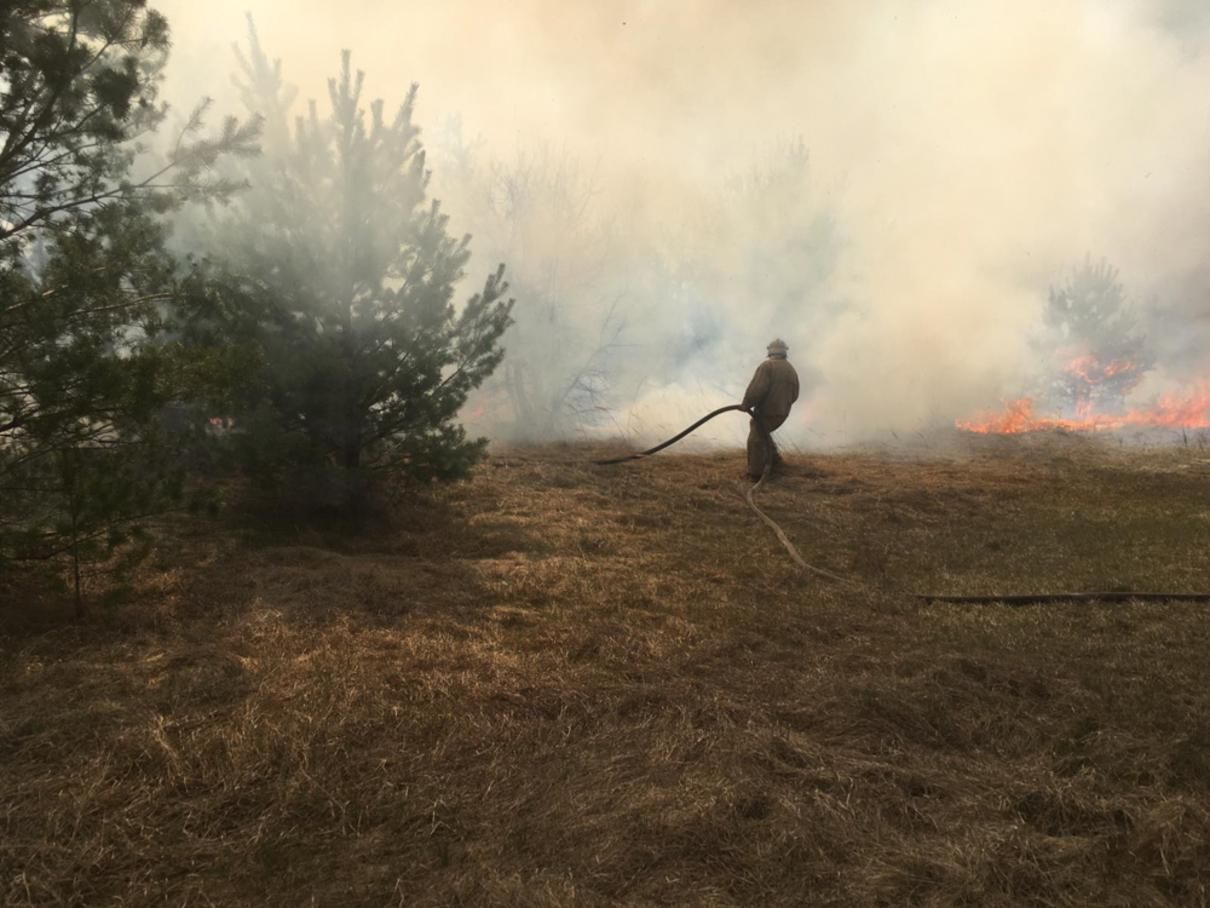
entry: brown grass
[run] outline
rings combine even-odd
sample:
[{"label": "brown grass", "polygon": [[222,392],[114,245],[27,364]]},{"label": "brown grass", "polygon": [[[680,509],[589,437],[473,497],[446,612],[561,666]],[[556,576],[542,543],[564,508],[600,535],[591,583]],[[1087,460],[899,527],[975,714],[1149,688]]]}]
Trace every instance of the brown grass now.
[{"label": "brown grass", "polygon": [[802,577],[742,499],[740,455],[662,456],[640,464],[600,469],[577,462],[598,451],[572,446],[499,452],[467,482],[404,509],[392,528],[356,538],[301,530],[285,539],[193,524],[144,571],[129,601],[100,610],[90,625],[8,633],[0,651],[0,902],[10,905],[612,905],[1206,905],[1210,866],[1210,613],[1194,605],[998,607],[921,606],[910,592],[989,593],[1043,589],[1210,589],[1210,457],[1196,449],[1142,451],[1056,438],[976,440],[914,451],[802,456],[761,500],[811,562],[862,580],[854,589]]}]

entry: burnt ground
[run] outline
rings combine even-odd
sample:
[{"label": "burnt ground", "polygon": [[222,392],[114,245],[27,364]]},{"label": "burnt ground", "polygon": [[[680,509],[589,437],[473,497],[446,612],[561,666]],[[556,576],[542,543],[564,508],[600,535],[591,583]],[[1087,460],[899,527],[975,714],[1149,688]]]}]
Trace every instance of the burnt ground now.
[{"label": "burnt ground", "polygon": [[11,596],[0,649],[0,901],[9,905],[681,905],[1205,905],[1210,863],[1210,607],[1185,603],[1024,607],[924,605],[912,593],[1001,593],[1043,590],[1210,590],[1210,453],[1196,446],[1145,450],[1074,437],[979,438],[919,449],[802,456],[760,499],[810,562],[855,579],[852,586],[803,577],[742,500],[741,454],[675,455],[610,469],[581,462],[601,449],[565,446],[497,452],[466,483],[411,500],[369,533],[240,530],[224,523],[183,523],[122,600],[98,606],[85,626],[64,624],[48,599],[30,627],[31,600]]}]

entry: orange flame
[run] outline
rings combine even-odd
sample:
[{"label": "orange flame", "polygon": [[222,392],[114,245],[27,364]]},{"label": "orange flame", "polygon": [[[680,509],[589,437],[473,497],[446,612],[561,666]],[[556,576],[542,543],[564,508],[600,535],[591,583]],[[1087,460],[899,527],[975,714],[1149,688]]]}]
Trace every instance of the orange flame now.
[{"label": "orange flame", "polygon": [[1137,363],[1129,359],[1118,359],[1102,363],[1094,354],[1084,354],[1073,358],[1064,364],[1063,371],[1070,378],[1083,383],[1084,387],[1077,387],[1074,392],[1080,396],[1091,396],[1094,388],[1116,378],[1117,392],[1121,394],[1127,393],[1143,379],[1144,371]]},{"label": "orange flame", "polygon": [[1095,414],[1085,405],[1078,407],[1078,415],[1074,419],[1037,416],[1034,411],[1034,401],[1029,397],[1007,403],[1001,412],[981,414],[973,420],[956,420],[957,429],[980,434],[1014,434],[1055,429],[1074,431],[1098,431],[1134,427],[1143,428],[1196,429],[1210,428],[1210,380],[1203,380],[1187,392],[1175,392],[1160,396],[1151,407],[1133,409],[1121,414]]}]

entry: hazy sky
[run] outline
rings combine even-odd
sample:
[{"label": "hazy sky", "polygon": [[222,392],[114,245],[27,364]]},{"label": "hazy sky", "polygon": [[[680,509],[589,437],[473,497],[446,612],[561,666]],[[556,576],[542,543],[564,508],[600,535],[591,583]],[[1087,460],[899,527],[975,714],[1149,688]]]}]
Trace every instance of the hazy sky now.
[{"label": "hazy sky", "polygon": [[[1201,353],[1188,339],[1208,327],[1203,268],[1210,228],[1210,14],[1201,0],[1029,0],[835,0],[543,0],[423,2],[294,0],[156,0],[174,27],[171,95],[181,107],[202,93],[229,99],[230,46],[243,35],[245,10],[253,13],[265,44],[306,96],[322,97],[341,48],[350,47],[372,94],[398,100],[412,80],[421,83],[420,123],[433,129],[444,116],[460,114],[465,131],[505,150],[541,139],[592,161],[604,187],[623,187],[633,203],[668,212],[693,212],[724,175],[742,169],[772,143],[801,136],[809,150],[816,197],[833,211],[849,242],[834,291],[855,303],[822,337],[795,337],[795,325],[756,325],[755,336],[783,334],[824,376],[812,405],[816,417],[839,428],[891,428],[948,419],[1009,393],[1023,368],[1025,332],[1063,269],[1091,254],[1114,262],[1134,295],[1163,314],[1158,342],[1174,359],[1156,382],[1178,380]],[[737,322],[754,301],[734,300]]]}]

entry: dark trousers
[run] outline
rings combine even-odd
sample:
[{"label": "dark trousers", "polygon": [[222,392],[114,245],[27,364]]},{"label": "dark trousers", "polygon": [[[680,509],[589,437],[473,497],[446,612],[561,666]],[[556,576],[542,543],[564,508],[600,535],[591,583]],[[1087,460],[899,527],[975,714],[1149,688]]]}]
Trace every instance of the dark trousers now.
[{"label": "dark trousers", "polygon": [[[754,419],[750,423],[750,430],[747,442],[748,474],[752,479],[758,479],[763,473],[767,459],[771,455],[774,467],[781,462],[780,454],[770,435],[769,444],[773,447],[767,452],[765,438],[757,426]],[[784,423],[786,416],[776,417],[762,416],[762,422],[770,434]]]}]

